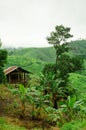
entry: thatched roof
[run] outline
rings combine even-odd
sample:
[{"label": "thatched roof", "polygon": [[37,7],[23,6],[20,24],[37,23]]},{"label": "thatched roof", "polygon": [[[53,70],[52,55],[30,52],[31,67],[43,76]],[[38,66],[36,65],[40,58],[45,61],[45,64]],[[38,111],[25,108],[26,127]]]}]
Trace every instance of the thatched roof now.
[{"label": "thatched roof", "polygon": [[18,69],[19,69],[23,72],[27,73],[31,73],[30,72],[18,66],[12,66],[4,70],[5,75],[6,75]]}]

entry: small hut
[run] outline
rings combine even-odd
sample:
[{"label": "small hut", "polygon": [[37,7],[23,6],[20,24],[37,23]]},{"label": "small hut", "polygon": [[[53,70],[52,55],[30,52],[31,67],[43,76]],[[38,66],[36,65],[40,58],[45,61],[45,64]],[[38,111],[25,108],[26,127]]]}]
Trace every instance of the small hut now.
[{"label": "small hut", "polygon": [[11,84],[23,83],[24,84],[28,82],[28,78],[29,76],[28,75],[30,72],[18,66],[12,66],[4,70],[5,76],[6,74],[7,82]]}]

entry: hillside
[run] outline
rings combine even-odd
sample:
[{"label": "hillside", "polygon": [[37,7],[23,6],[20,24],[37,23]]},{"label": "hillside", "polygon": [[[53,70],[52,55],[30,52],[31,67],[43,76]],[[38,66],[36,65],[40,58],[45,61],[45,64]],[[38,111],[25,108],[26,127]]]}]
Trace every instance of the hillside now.
[{"label": "hillside", "polygon": [[51,62],[54,62],[55,60],[55,52],[54,48],[50,47],[51,48],[26,48],[12,49],[8,49],[8,59],[6,67],[7,69],[7,67],[17,65],[15,66],[20,66],[34,73],[39,74],[40,74],[41,70],[42,71],[44,64]]},{"label": "hillside", "polygon": [[86,40],[77,40],[75,41],[71,41],[70,44],[70,49],[72,53],[72,54],[77,55],[82,55],[85,59],[86,57]]},{"label": "hillside", "polygon": [[[53,47],[48,47],[46,48],[27,48],[11,49],[7,49],[8,51],[8,59],[6,67],[7,69],[7,67],[17,65],[15,66],[20,66],[34,73],[39,74],[41,73],[39,72],[41,72],[43,68],[46,63],[50,63],[55,62],[55,51]],[[74,41],[70,42],[70,54],[76,55],[80,55],[84,56],[85,59],[86,55],[86,40],[76,40],[78,41]]]},{"label": "hillside", "polygon": [[[26,102],[26,107],[25,116],[23,120],[19,118],[19,111],[21,110],[19,106],[22,100],[21,96],[18,97],[18,95],[13,95],[12,90],[10,92],[10,90],[12,86],[1,86],[0,89],[1,108],[1,112],[8,114],[9,116],[4,118],[1,117],[2,127],[0,128],[3,129],[3,124],[9,127],[8,128],[8,129],[13,128],[15,129],[15,124],[17,125],[18,129],[24,129],[23,127],[31,129],[36,130],[35,128],[39,129],[40,130],[41,126],[45,125],[46,128],[52,127],[52,125],[53,125],[51,121],[59,116],[60,117],[58,120],[57,125],[61,127],[62,124],[62,126],[61,130],[67,130],[71,129],[72,130],[76,129],[79,130],[79,128],[83,130],[86,129],[86,84],[86,70],[80,71],[82,70],[80,70],[75,73],[71,73],[69,77],[69,80],[68,89],[70,89],[70,93],[73,87],[75,92],[76,91],[77,100],[75,100],[75,96],[67,99],[67,104],[63,104],[64,108],[65,109],[59,109],[60,111],[51,111],[50,107],[46,109],[49,110],[50,114],[49,116],[45,114],[43,110],[39,112],[43,114],[42,115],[37,112],[40,110],[36,111],[36,109],[34,109],[34,104],[35,102],[30,103],[30,99],[29,102]],[[40,74],[43,68],[46,63],[54,62],[55,60],[55,52],[54,48],[50,47],[52,48],[29,48],[9,49],[8,52],[8,60],[6,68],[12,65],[17,65],[23,67],[28,70],[32,72],[34,73],[32,74]],[[84,58],[84,65],[86,69],[86,41],[84,40],[80,40],[82,41],[75,41],[70,43],[70,50],[71,48],[70,54],[73,55],[82,55]],[[36,81],[38,81],[36,77],[38,76],[33,76],[30,81],[32,89],[30,90],[32,91],[26,91],[24,92],[29,92],[28,95],[32,94],[31,92],[35,90],[35,87],[32,86],[38,85]],[[42,99],[39,94],[38,93],[36,88],[36,96],[38,96],[37,98],[37,102],[39,102],[39,100],[42,104],[41,100],[43,101],[44,97],[44,94]],[[14,117],[12,118],[12,121],[7,121],[9,118],[9,117],[12,113],[14,115],[18,118],[16,118],[19,123],[17,124]],[[38,116],[35,118],[34,119],[36,120],[31,120],[34,114]],[[67,115],[68,112],[69,114],[69,116],[63,116],[66,114]],[[42,107],[38,106],[40,107],[38,108],[43,108],[44,105],[44,103]],[[52,128],[58,129],[58,127],[54,127]],[[71,120],[66,120],[71,117]],[[49,120],[45,120],[46,119],[50,119],[50,123]],[[27,90],[28,90],[28,88],[24,88]],[[78,110],[80,112],[77,114]],[[38,113],[40,116],[39,118]],[[48,122],[45,124],[43,123]],[[33,99],[32,96],[31,99]],[[14,125],[12,123],[13,121]],[[39,88],[38,91],[40,90]],[[66,105],[68,104],[69,106]],[[80,103],[80,107],[79,105]],[[78,104],[78,108],[77,106]],[[3,119],[3,123],[2,121]]]},{"label": "hillside", "polygon": [[55,59],[55,52],[54,48],[50,47],[46,47],[48,48],[23,48],[11,50],[9,51],[9,55],[12,56],[21,56],[21,55],[25,57],[29,57],[30,58],[35,59],[46,62],[50,62],[53,61],[54,63]]}]

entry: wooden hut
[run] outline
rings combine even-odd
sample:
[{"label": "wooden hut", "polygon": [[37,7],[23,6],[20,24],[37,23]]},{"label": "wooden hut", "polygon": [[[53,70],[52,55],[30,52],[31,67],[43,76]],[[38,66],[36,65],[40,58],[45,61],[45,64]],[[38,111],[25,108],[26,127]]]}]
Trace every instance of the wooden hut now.
[{"label": "wooden hut", "polygon": [[5,76],[6,74],[7,82],[11,84],[23,83],[24,84],[28,82],[28,75],[30,72],[18,66],[12,66],[4,70]]}]

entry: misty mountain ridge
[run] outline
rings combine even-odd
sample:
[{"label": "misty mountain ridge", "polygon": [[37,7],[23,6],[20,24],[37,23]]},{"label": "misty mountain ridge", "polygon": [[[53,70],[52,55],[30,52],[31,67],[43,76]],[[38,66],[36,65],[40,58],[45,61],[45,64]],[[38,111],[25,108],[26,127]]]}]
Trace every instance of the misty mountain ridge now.
[{"label": "misty mountain ridge", "polygon": [[[56,54],[55,53],[55,49],[52,47],[45,47],[41,48],[19,48],[17,49],[13,48],[7,49],[8,51],[8,59],[6,67],[12,66],[17,65],[15,66],[20,66],[28,70],[31,70],[33,72],[40,73],[42,70],[45,64],[50,63],[55,63]],[[86,57],[86,40],[78,40],[74,41],[71,41],[69,45],[71,51],[70,52],[71,54],[76,55],[80,55],[84,57],[85,59]]]}]

